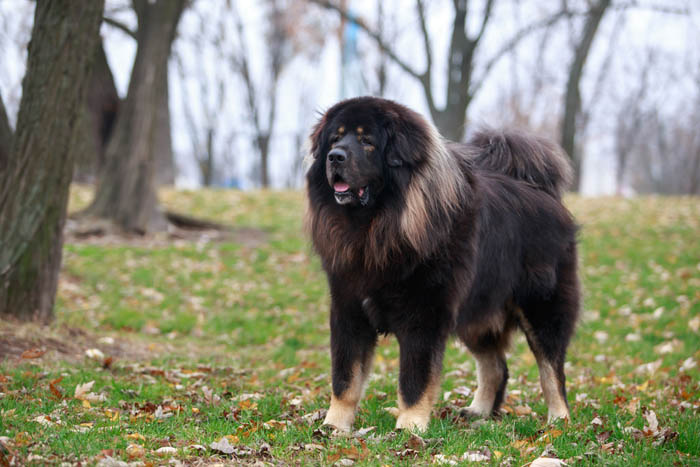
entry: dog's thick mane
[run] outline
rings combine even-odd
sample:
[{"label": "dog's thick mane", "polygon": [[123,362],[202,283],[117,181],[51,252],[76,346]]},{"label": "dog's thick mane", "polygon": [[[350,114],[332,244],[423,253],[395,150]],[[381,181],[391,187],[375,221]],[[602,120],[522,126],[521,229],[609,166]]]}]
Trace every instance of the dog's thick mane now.
[{"label": "dog's thick mane", "polygon": [[[358,228],[348,214],[333,204],[310,200],[307,216],[307,227],[312,235],[317,252],[333,270],[355,264],[371,270],[383,269],[394,257],[412,256],[417,259],[426,258],[450,236],[455,212],[463,205],[471,185],[464,180],[464,160],[451,153],[436,128],[417,113],[395,102],[385,101],[380,109],[391,121],[388,126],[389,138],[386,151],[390,151],[403,162],[401,167],[389,168],[389,188],[392,192],[365,228]],[[311,138],[311,146],[314,163],[309,170],[323,170],[320,139],[325,125],[329,123],[327,117],[335,111],[331,108],[313,131]]]}]

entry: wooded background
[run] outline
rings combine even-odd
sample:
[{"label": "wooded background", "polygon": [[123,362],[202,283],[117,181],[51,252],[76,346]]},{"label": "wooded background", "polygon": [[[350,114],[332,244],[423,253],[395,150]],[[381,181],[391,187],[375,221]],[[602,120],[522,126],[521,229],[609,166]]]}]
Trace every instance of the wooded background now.
[{"label": "wooded background", "polygon": [[[700,173],[697,128],[700,97],[700,5],[690,0],[565,0],[550,2],[531,0],[265,0],[211,0],[152,2],[107,0],[101,32],[103,40],[98,50],[84,122],[97,137],[84,139],[75,172],[79,180],[93,181],[101,169],[114,170],[105,154],[119,108],[123,114],[146,115],[145,108],[156,107],[153,178],[159,183],[245,187],[300,187],[303,183],[303,142],[318,113],[336,101],[354,93],[379,95],[405,102],[430,117],[447,137],[460,140],[477,124],[524,126],[558,139],[579,166],[583,193],[698,193]],[[0,76],[0,92],[13,123],[21,94],[20,83],[32,21],[33,2],[13,0],[0,7],[0,46],[7,69]],[[155,77],[153,99],[144,96],[142,63],[162,62],[158,54],[168,57]],[[121,128],[111,150],[123,153],[130,144]],[[132,121],[134,126],[147,133],[148,123]],[[98,204],[109,205],[105,188]],[[137,180],[124,191],[139,190]],[[137,196],[153,197],[148,189]]]},{"label": "wooded background", "polygon": [[[319,112],[341,98],[365,93],[396,99],[425,113],[448,139],[463,140],[480,124],[519,126],[557,139],[572,160],[576,175],[574,189],[631,195],[639,193],[700,194],[700,3],[688,0],[452,0],[379,1],[375,0],[109,0],[93,9],[54,11],[51,2],[14,0],[0,4],[0,47],[4,66],[0,73],[0,281],[0,305],[35,318],[51,314],[68,186],[71,180],[95,183],[95,197],[82,215],[109,220],[125,231],[142,234],[167,230],[167,225],[198,222],[160,207],[156,188],[171,183],[239,188],[300,187],[303,183],[304,141]],[[40,284],[41,294],[29,290]]]}]

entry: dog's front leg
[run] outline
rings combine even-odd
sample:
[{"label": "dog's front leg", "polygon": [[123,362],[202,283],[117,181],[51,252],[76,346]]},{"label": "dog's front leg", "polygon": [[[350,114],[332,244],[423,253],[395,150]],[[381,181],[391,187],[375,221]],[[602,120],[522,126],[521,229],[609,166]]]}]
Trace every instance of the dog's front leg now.
[{"label": "dog's front leg", "polygon": [[422,328],[397,333],[400,346],[400,368],[398,401],[399,405],[399,414],[396,425],[396,429],[403,429],[425,431],[429,425],[431,410],[438,397],[444,350],[447,337],[447,333],[439,329],[431,329],[427,326]]},{"label": "dog's front leg", "polygon": [[331,310],[330,326],[331,330],[332,395],[330,407],[323,424],[330,425],[342,431],[351,431],[358,403],[362,397],[371,369],[374,351],[377,339],[377,334],[368,321],[362,310],[360,303],[353,300],[340,300],[334,295]]}]

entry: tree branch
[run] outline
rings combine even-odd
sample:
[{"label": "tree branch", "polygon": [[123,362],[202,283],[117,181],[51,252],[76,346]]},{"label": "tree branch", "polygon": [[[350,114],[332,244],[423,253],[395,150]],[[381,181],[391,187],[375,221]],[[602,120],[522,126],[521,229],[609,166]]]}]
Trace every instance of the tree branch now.
[{"label": "tree branch", "polygon": [[132,39],[137,40],[136,32],[132,30],[124,24],[114,19],[107,17],[103,17],[103,22],[115,28],[120,30],[132,38]]},{"label": "tree branch", "polygon": [[470,93],[471,95],[475,95],[485,81],[487,76],[491,70],[498,62],[501,58],[518,45],[518,43],[531,34],[540,29],[551,26],[562,18],[571,15],[573,12],[566,10],[561,10],[551,16],[530,24],[513,35],[486,63],[482,72],[479,80],[473,80],[474,84]]},{"label": "tree branch", "polygon": [[641,4],[636,0],[630,0],[630,2],[611,5],[611,9],[618,10],[622,10],[630,8],[636,8],[644,10],[653,11],[666,14],[679,15],[690,15],[690,10],[686,8],[675,8],[662,5],[654,4]]},{"label": "tree branch", "polygon": [[494,2],[493,0],[488,0],[485,9],[480,29],[477,35],[473,41],[475,44],[479,42],[483,36],[485,30],[491,14]]},{"label": "tree branch", "polygon": [[308,2],[313,3],[328,10],[336,12],[344,19],[355,23],[368,35],[373,39],[378,46],[393,62],[408,74],[417,79],[422,80],[423,73],[420,73],[399,57],[391,47],[382,39],[381,35],[372,29],[360,19],[353,16],[345,9],[333,3],[329,0],[307,0]]},{"label": "tree branch", "polygon": [[430,76],[432,67],[432,56],[431,43],[427,28],[427,24],[425,14],[424,5],[422,0],[416,0],[416,6],[419,18],[419,22],[422,34],[424,45],[426,57],[426,69],[425,74]]}]

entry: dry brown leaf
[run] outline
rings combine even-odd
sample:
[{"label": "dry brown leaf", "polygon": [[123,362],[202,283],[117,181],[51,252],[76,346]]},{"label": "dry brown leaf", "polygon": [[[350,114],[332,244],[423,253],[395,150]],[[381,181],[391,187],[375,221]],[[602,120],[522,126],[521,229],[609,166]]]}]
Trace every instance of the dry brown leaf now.
[{"label": "dry brown leaf", "polygon": [[32,349],[25,350],[21,355],[22,360],[23,359],[34,359],[42,357],[47,351],[48,350],[36,348],[32,348]]},{"label": "dry brown leaf", "polygon": [[138,444],[129,444],[126,449],[126,453],[129,458],[132,459],[140,458],[145,456],[145,448],[142,446]]}]

